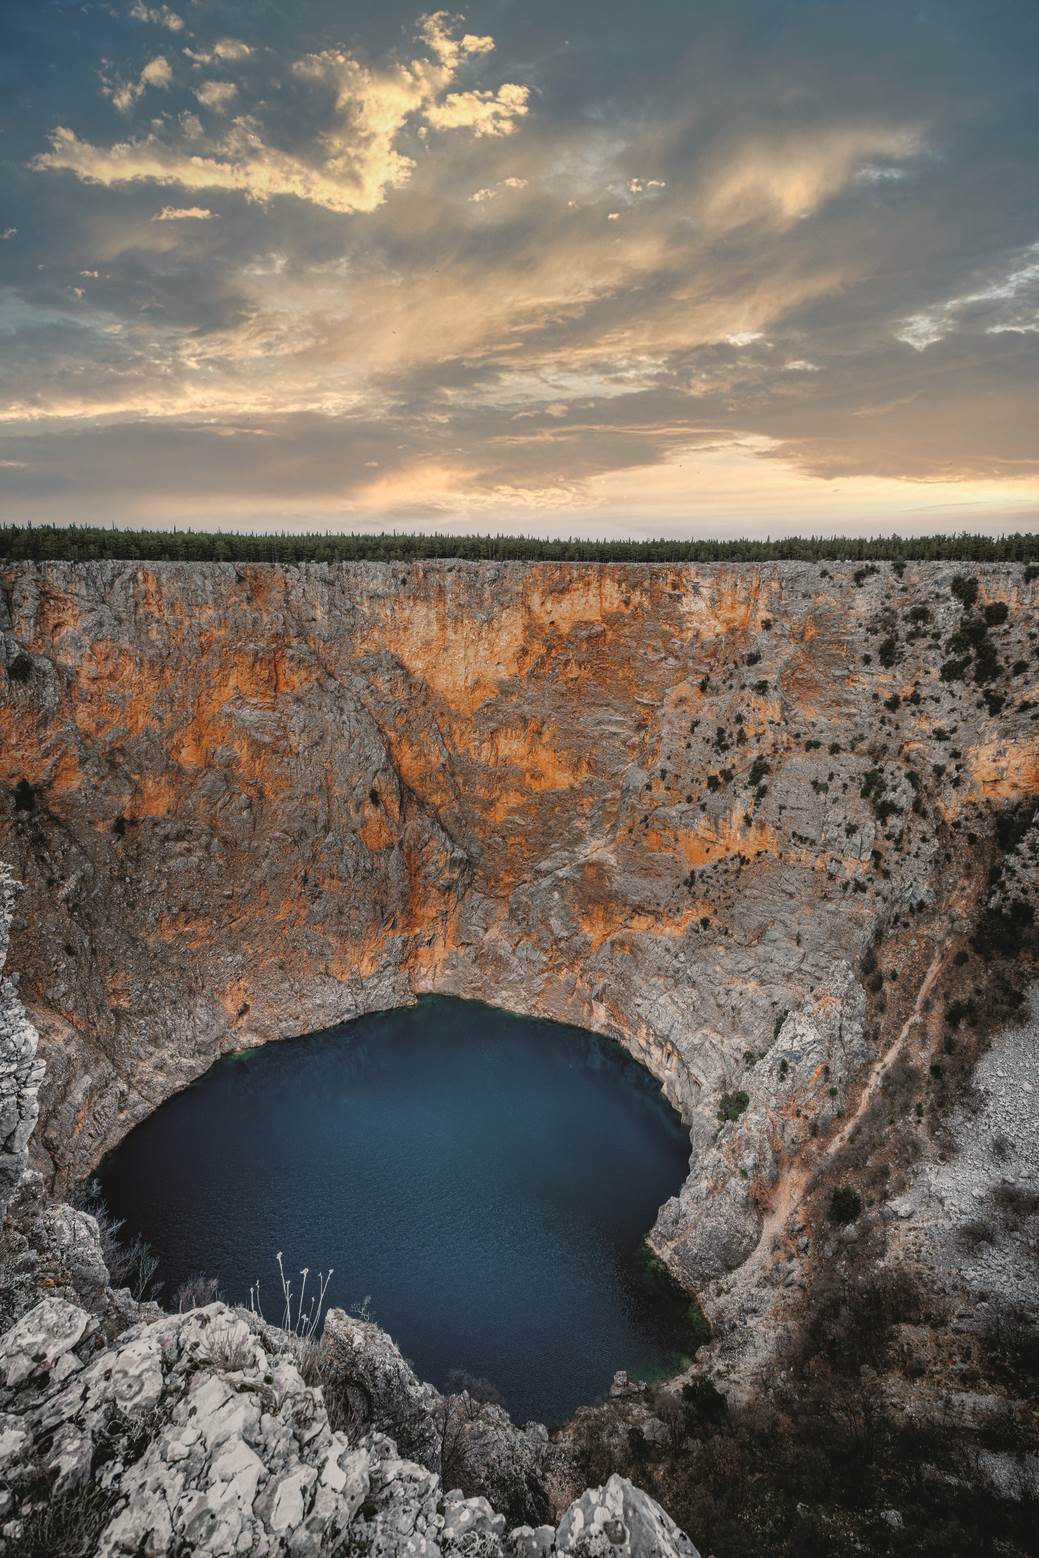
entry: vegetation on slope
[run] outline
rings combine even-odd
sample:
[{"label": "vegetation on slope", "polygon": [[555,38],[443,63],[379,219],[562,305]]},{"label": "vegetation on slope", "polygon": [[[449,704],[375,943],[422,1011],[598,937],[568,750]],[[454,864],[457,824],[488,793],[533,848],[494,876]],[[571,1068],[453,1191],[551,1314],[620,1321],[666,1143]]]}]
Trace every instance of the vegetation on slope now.
[{"label": "vegetation on slope", "polygon": [[[801,1309],[780,1342],[762,1392],[720,1391],[707,1375],[631,1389],[577,1414],[560,1439],[574,1483],[597,1483],[616,1470],[649,1491],[703,1551],[739,1558],[824,1558],[853,1552],[876,1558],[1022,1558],[1033,1551],[1039,1507],[1025,1470],[1036,1451],[1039,1346],[1032,1317],[994,1288],[979,1307],[951,1269],[943,1292],[927,1265],[908,1259],[890,1203],[907,1190],[931,1141],[939,1162],[958,1155],[953,1119],[972,1110],[975,1068],[994,1034],[1025,1009],[1025,991],[1039,973],[1039,934],[1029,905],[1018,899],[1039,806],[1029,798],[1001,810],[987,839],[956,817],[939,834],[950,880],[975,881],[978,897],[962,929],[895,920],[861,962],[869,993],[867,1035],[876,1054],[885,1054],[913,1004],[918,973],[936,937],[946,945],[945,966],[905,1055],[892,1066],[841,1151],[813,1178],[796,1233],[814,1252]],[[1033,1260],[1039,1200],[1027,1186],[995,1184],[978,1204],[979,1218],[960,1227],[959,1238],[998,1247],[1014,1243]],[[779,1249],[774,1281],[788,1270]]]},{"label": "vegetation on slope", "polygon": [[913,537],[797,537],[774,540],[658,539],[641,541],[565,539],[553,540],[512,535],[378,534],[249,534],[204,532],[187,529],[168,531],[50,525],[0,528],[0,559],[42,561],[125,560],[225,561],[247,563],[280,563],[419,560],[436,559],[660,563],[759,562],[782,560],[889,561],[1039,562],[1039,533],[988,537],[970,533]]}]

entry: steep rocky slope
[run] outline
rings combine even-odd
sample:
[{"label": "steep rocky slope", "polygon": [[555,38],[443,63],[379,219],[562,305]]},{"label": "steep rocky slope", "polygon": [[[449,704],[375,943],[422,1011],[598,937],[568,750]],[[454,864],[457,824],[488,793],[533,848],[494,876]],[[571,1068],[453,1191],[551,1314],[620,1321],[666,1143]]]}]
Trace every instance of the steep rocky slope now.
[{"label": "steep rocky slope", "polygon": [[[759,567],[427,564],[264,566],[93,564],[7,565],[0,574],[5,682],[0,682],[0,853],[23,884],[10,956],[46,1062],[35,1160],[55,1188],[86,1174],[109,1144],[222,1051],[293,1034],[438,989],[610,1032],[658,1076],[691,1128],[691,1178],[659,1215],[651,1243],[683,1283],[698,1292],[718,1331],[708,1365],[732,1396],[751,1396],[799,1327],[823,1269],[855,1252],[818,1209],[850,1173],[863,1188],[862,1261],[887,1260],[897,1195],[912,1192],[911,1230],[927,1221],[919,1167],[956,1154],[946,1121],[968,1109],[973,1061],[1014,1002],[981,999],[1035,917],[1034,806],[1039,787],[1039,585],[1021,566],[774,564]],[[558,1508],[576,1489],[563,1458],[555,1470]],[[951,1030],[971,1039],[942,1061]]]}]

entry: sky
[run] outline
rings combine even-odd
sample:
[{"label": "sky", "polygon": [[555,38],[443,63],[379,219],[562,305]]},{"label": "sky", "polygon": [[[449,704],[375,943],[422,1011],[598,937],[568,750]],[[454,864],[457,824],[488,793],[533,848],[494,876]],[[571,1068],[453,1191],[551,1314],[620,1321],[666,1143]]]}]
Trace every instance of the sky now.
[{"label": "sky", "polygon": [[1039,4],[1027,0],[483,0],[458,12],[341,0],[2,0],[0,60],[0,521],[276,529],[498,531],[612,537],[1039,529]]}]

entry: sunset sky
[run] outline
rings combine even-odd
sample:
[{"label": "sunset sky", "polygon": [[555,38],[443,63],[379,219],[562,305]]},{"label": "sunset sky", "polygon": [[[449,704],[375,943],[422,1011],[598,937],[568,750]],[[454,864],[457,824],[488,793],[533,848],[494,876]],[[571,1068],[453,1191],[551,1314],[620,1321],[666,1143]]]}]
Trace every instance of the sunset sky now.
[{"label": "sunset sky", "polygon": [[1039,526],[1039,3],[1023,0],[489,0],[458,13],[344,0],[3,0],[0,24],[0,520],[275,528],[423,528],[608,536],[1031,529]]}]

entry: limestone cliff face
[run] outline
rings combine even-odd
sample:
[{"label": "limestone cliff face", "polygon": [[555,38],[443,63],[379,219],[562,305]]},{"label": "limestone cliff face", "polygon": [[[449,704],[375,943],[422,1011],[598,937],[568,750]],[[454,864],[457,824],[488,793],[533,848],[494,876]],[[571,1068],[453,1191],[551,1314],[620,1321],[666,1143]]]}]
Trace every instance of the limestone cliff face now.
[{"label": "limestone cliff face", "polygon": [[29,1142],[38,1117],[38,1095],[44,1068],[37,1055],[38,1037],[19,1000],[13,984],[4,974],[9,942],[9,929],[18,888],[6,866],[0,864],[0,1226],[4,1220],[11,1196],[21,1180],[26,1169]]},{"label": "limestone cliff face", "polygon": [[[0,627],[8,676],[0,681],[0,853],[25,887],[9,957],[47,1058],[38,1144],[45,1170],[82,1176],[125,1130],[224,1051],[303,1032],[436,989],[579,1023],[617,1036],[659,1077],[691,1126],[695,1160],[715,1156],[660,1221],[656,1244],[689,1282],[706,1281],[755,1242],[761,1192],[797,1146],[800,1094],[841,1102],[867,1060],[857,960],[879,932],[934,927],[967,911],[975,848],[999,808],[1039,791],[1037,587],[1013,564],[976,568],[976,606],[952,592],[953,565],[855,570],[849,565],[496,565],[444,562],[419,565],[8,565],[0,574]],[[722,1093],[775,1091],[783,1077],[783,1140],[717,1126]],[[949,639],[994,606],[981,630],[998,665],[975,681],[975,641],[949,670]],[[722,1192],[730,1209],[708,1248],[696,1238],[694,1204]]]}]

